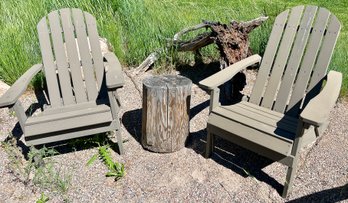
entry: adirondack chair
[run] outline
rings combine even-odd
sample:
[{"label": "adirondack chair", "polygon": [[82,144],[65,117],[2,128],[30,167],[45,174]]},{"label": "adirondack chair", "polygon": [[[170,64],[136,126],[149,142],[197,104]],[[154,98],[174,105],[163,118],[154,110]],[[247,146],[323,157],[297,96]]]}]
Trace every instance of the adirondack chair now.
[{"label": "adirondack chair", "polygon": [[[298,6],[280,13],[276,18],[262,61],[260,56],[254,55],[232,65],[201,81],[200,85],[211,92],[210,111],[207,128],[206,158],[210,157],[214,146],[214,138],[218,136],[261,155],[288,166],[286,180],[283,191],[283,197],[287,196],[292,186],[296,171],[300,148],[313,141],[322,134],[328,124],[329,112],[333,107],[339,95],[342,79],[342,74],[335,71],[327,71],[334,47],[341,27],[337,18],[326,9],[313,6]],[[250,96],[246,96],[239,102],[235,104],[222,106],[219,102],[219,86],[229,80],[237,73],[247,67],[261,61],[258,74]],[[323,81],[327,83],[322,89]]]},{"label": "adirondack chair", "polygon": [[[120,126],[118,115],[120,104],[117,91],[124,83],[123,73],[119,62],[116,56],[110,52],[102,56],[95,18],[90,14],[79,9],[64,8],[60,10],[50,12],[47,17],[41,19],[37,26],[42,57],[42,64],[37,64],[32,67],[20,77],[0,99],[0,108],[8,107],[14,110],[19,121],[27,145],[35,145],[74,138],[110,131],[116,131],[120,153],[123,153],[122,141],[120,133]],[[44,72],[47,84],[48,104],[40,114],[33,116],[27,116],[18,98],[23,94],[33,77],[40,71]]]}]

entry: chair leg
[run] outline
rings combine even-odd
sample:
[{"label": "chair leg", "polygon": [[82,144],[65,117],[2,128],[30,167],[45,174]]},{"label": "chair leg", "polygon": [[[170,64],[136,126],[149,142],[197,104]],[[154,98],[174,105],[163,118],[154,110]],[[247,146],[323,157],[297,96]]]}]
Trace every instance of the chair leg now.
[{"label": "chair leg", "polygon": [[205,158],[209,158],[211,155],[213,151],[214,143],[214,135],[208,131],[207,135],[207,139],[206,150]]},{"label": "chair leg", "polygon": [[285,181],[282,197],[285,198],[289,194],[292,188],[293,182],[295,178],[296,174],[297,166],[298,164],[299,152],[302,146],[302,142],[303,138],[304,130],[308,128],[310,126],[309,125],[304,123],[301,121],[300,120],[297,131],[297,135],[296,135],[291,153],[294,157],[294,159],[292,163],[288,168],[286,179],[286,183]]},{"label": "chair leg", "polygon": [[123,143],[122,137],[120,131],[120,129],[119,129],[115,131],[117,139],[118,148],[119,148],[120,155],[123,155],[124,154]]},{"label": "chair leg", "polygon": [[293,166],[288,167],[286,179],[286,182],[285,182],[283,191],[282,196],[283,198],[287,198],[285,197],[290,193],[292,188],[293,182],[296,176],[297,164],[298,163],[293,163]]}]

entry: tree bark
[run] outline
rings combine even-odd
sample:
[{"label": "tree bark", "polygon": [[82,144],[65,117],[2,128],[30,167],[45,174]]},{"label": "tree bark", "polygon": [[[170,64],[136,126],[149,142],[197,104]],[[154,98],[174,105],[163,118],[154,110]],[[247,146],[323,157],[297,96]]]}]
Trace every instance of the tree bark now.
[{"label": "tree bark", "polygon": [[155,152],[173,152],[181,149],[185,146],[185,142],[189,132],[189,115],[190,103],[191,87],[192,83],[191,80],[181,76],[151,76],[143,80],[143,100],[142,123],[142,143],[143,147]]}]

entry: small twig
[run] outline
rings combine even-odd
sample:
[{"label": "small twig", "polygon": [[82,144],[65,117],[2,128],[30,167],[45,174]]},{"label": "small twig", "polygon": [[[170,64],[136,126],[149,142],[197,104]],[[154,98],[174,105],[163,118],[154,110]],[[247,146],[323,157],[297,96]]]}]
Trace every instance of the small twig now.
[{"label": "small twig", "polygon": [[229,196],[230,196],[231,200],[233,199],[232,195],[230,193],[224,186],[220,181],[219,183]]},{"label": "small twig", "polygon": [[246,32],[248,33],[252,31],[254,29],[259,26],[270,17],[265,16],[261,16],[261,17],[256,18],[252,20],[246,22],[242,22],[241,21],[240,26],[244,27]]},{"label": "small twig", "polygon": [[194,31],[202,28],[210,27],[210,25],[205,23],[204,21],[203,23],[193,26],[186,28],[182,30],[174,35],[173,40],[174,42],[179,40],[179,39],[182,35],[187,33],[188,32]]},{"label": "small twig", "polygon": [[135,87],[138,92],[140,97],[142,98],[142,91],[141,90],[135,81],[132,75],[131,75],[130,71],[124,70],[126,71],[124,71],[128,78],[129,77],[130,78]]}]

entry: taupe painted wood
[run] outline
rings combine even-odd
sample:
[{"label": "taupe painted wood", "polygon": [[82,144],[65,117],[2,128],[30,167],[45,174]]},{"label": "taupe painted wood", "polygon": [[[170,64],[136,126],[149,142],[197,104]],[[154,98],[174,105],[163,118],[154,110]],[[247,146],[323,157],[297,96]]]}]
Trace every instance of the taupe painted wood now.
[{"label": "taupe painted wood", "polygon": [[309,78],[311,74],[321,43],[325,29],[330,13],[326,9],[320,8],[318,12],[312,32],[306,49],[306,53],[304,54],[304,58],[300,67],[300,70],[297,77],[300,80],[296,80],[292,94],[286,111],[291,115],[297,115],[301,104],[302,99],[304,96],[307,84],[308,84]]},{"label": "taupe painted wood", "polygon": [[106,82],[107,88],[112,89],[116,88],[121,87],[124,85],[124,77],[122,72],[122,68],[120,63],[114,53],[108,52],[110,53],[106,53],[104,57],[106,60],[107,61],[108,69],[106,73]]},{"label": "taupe painted wood", "polygon": [[142,136],[142,143],[144,147],[152,151],[159,152],[171,152],[179,150],[183,148],[187,137],[189,133],[189,113],[191,89],[192,82],[187,78],[180,76],[152,76],[143,80],[143,105]]},{"label": "taupe painted wood", "polygon": [[54,62],[54,59],[52,51],[51,40],[48,28],[47,26],[46,17],[43,17],[37,26],[39,38],[42,57],[46,79],[47,87],[49,95],[49,99],[51,107],[57,107],[62,106],[62,104],[58,83],[56,71],[57,68]]},{"label": "taupe painted wood", "polygon": [[87,102],[75,104],[62,106],[63,107],[54,108],[50,108],[50,106],[47,106],[42,113],[42,115],[49,115],[53,114],[69,112],[73,111],[86,109],[90,108],[94,108],[97,106],[96,101],[90,101],[92,102]]},{"label": "taupe painted wood", "polygon": [[102,132],[106,132],[110,131],[115,130],[117,126],[116,126],[114,120],[113,122],[100,125],[97,125],[87,126],[84,128],[79,128],[78,131],[64,131],[52,132],[48,134],[31,136],[30,137],[26,137],[26,144],[30,146],[31,145],[36,145],[54,142],[59,141],[76,138],[96,134]]},{"label": "taupe painted wood", "polygon": [[[231,120],[225,117],[212,113],[209,117],[209,124],[215,127],[223,130],[229,133],[254,143],[272,150],[273,151],[281,154],[286,156],[290,154],[291,147],[292,145],[292,141],[283,138],[274,134],[267,134],[273,131],[264,132],[259,130],[261,129],[252,128],[240,122]],[[221,136],[221,134],[216,132],[213,129],[212,133],[216,135]],[[249,146],[243,146],[248,147]]]},{"label": "taupe painted wood", "polygon": [[83,70],[86,88],[87,90],[88,101],[91,101],[96,99],[98,94],[97,87],[97,85],[95,77],[95,72],[93,67],[91,55],[89,45],[87,38],[86,28],[82,11],[79,9],[72,9],[73,20],[76,32],[79,51],[82,63]]},{"label": "taupe painted wood", "polygon": [[[328,67],[331,60],[331,56],[332,56],[341,27],[340,23],[336,17],[337,16],[331,15],[330,21],[329,21],[325,36],[324,37],[315,67],[310,82],[308,86],[307,91],[306,100],[308,101],[320,91],[321,86],[321,82],[325,76],[327,72]],[[317,86],[318,87],[315,91],[314,88]],[[305,104],[307,103],[306,101]]]},{"label": "taupe painted wood", "polygon": [[[296,7],[292,9],[287,26],[283,34],[283,24],[279,29],[277,23],[286,21],[287,11],[278,16],[269,41],[252,94],[249,102],[244,101],[228,106],[221,106],[216,100],[216,94],[212,93],[211,101],[214,105],[209,116],[207,127],[208,137],[207,135],[206,157],[210,156],[214,148],[214,137],[218,136],[288,166],[287,176],[282,195],[286,197],[291,190],[297,167],[300,148],[314,141],[327,128],[330,110],[332,109],[339,95],[342,78],[342,74],[331,70],[327,77],[325,76],[340,29],[340,24],[333,14],[328,22],[330,14],[326,9],[320,8],[316,15],[317,8],[309,5],[304,11],[303,18],[300,14],[303,7]],[[300,105],[306,92],[306,99],[311,99],[307,106],[304,101],[304,109],[299,116]],[[273,66],[273,59],[278,48],[278,44],[281,37],[283,38]],[[318,95],[323,79],[327,79],[326,85]],[[302,19],[298,30],[297,26],[300,19]],[[267,88],[262,97],[265,85]],[[289,104],[286,109],[286,104],[289,99]],[[271,108],[275,100],[274,109]],[[309,83],[307,93],[305,90]]]},{"label": "taupe painted wood", "polygon": [[251,56],[236,63],[235,63],[228,67],[209,77],[199,82],[200,85],[204,88],[211,90],[223,84],[228,81],[235,75],[242,70],[250,66],[259,62],[260,62],[261,58],[259,55],[256,54]]},{"label": "taupe painted wood", "polygon": [[315,97],[311,100],[305,108],[300,115],[305,122],[316,126],[320,126],[328,120],[330,111],[334,106],[336,102],[340,92],[340,88],[342,83],[342,74],[338,72],[334,71],[330,71],[328,75],[327,83],[322,91]]},{"label": "taupe painted wood", "polygon": [[69,59],[69,64],[74,93],[76,102],[79,103],[87,102],[87,97],[81,72],[81,64],[79,59],[78,50],[75,37],[75,29],[72,23],[71,10],[67,8],[60,10],[61,19],[62,23],[62,27],[64,32],[65,43],[67,55]]},{"label": "taupe painted wood", "polygon": [[[10,108],[14,111],[15,111],[16,116],[18,119],[20,125],[22,129],[26,129],[24,128],[25,126],[25,122],[27,121],[27,117],[23,107],[20,101],[19,100]],[[25,133],[25,130],[22,132]]]},{"label": "taupe painted wood", "polygon": [[85,126],[94,125],[99,123],[112,122],[112,116],[110,111],[110,107],[106,105],[99,105],[95,108],[91,108],[75,111],[43,116],[33,117],[28,118],[25,126],[26,136],[27,137],[34,135],[64,130],[77,128]]},{"label": "taupe painted wood", "polygon": [[[258,114],[248,112],[247,113],[248,109],[239,109],[235,106],[231,106],[229,110],[223,107],[217,108],[213,110],[213,113],[220,116],[222,120],[223,116],[224,117],[235,122],[239,122],[244,124],[243,125],[249,128],[252,128],[275,137],[278,139],[283,140],[289,142],[293,139],[294,135],[295,135],[296,129],[282,124],[281,118],[277,121],[268,118],[260,115],[256,118],[254,117]],[[257,139],[262,139],[262,137],[258,137]]]},{"label": "taupe painted wood", "polygon": [[296,131],[297,125],[297,120],[293,120],[286,117],[290,117],[288,116],[283,115],[281,116],[276,116],[271,114],[265,113],[261,110],[258,108],[251,108],[245,105],[240,104],[245,102],[242,102],[235,105],[229,106],[225,106],[221,107],[223,108],[246,117],[257,121],[261,123],[275,127],[278,127],[282,129],[290,132],[293,133]]},{"label": "taupe painted wood", "polygon": [[58,78],[60,87],[60,91],[62,95],[63,103],[65,105],[67,105],[75,103],[75,98],[74,100],[70,79],[70,75],[68,69],[68,65],[67,58],[63,42],[62,33],[62,29],[60,23],[60,18],[58,12],[59,11],[54,11],[48,14],[49,24],[51,32],[53,46],[56,63],[58,74]]},{"label": "taupe painted wood", "polygon": [[[105,70],[103,58],[100,52],[98,34],[96,28],[95,20],[89,13],[83,13],[86,15],[87,27],[82,11],[78,9],[73,9],[73,16],[70,9],[62,9],[48,14],[48,23],[46,17],[42,18],[37,27],[38,28],[40,44],[43,60],[43,65],[39,64],[35,65],[16,81],[14,85],[0,98],[0,107],[8,107],[15,111],[26,140],[28,144],[42,144],[100,133],[115,130],[117,138],[120,154],[123,154],[122,137],[120,133],[120,125],[118,114],[120,107],[119,98],[116,91],[123,86],[124,82],[122,68],[115,55],[111,53],[106,54],[107,61],[106,63],[109,67],[106,84],[101,82],[104,77]],[[33,116],[27,116],[18,98],[23,94],[31,80],[40,70],[44,70],[46,77],[50,102],[51,103],[44,108],[43,112],[38,112]],[[98,90],[103,92],[97,100]],[[97,76],[93,67],[96,67]],[[106,88],[106,90],[99,90],[102,88]],[[86,81],[83,81],[83,74]]]},{"label": "taupe painted wood", "polygon": [[284,69],[288,59],[297,30],[303,12],[304,6],[299,6],[292,9],[283,36],[275,62],[273,66],[271,75],[267,84],[263,99],[261,103],[261,106],[272,109],[274,101],[276,97],[277,91],[283,75]]},{"label": "taupe painted wood", "polygon": [[97,82],[98,86],[98,90],[101,87],[104,73],[104,67],[102,54],[100,46],[99,36],[97,31],[97,27],[95,18],[90,14],[86,12],[84,12],[87,28],[89,42],[91,49],[92,56],[93,60],[93,64],[95,72]]},{"label": "taupe painted wood", "polygon": [[307,41],[310,33],[317,9],[317,6],[307,6],[303,15],[301,22],[292,51],[281,83],[274,106],[273,110],[280,112],[284,112],[288,101],[297,72],[301,62],[304,51],[306,47]]},{"label": "taupe painted wood", "polygon": [[19,98],[25,91],[30,82],[38,72],[42,70],[42,64],[36,64],[29,69],[12,85],[0,98],[0,108],[7,107],[9,107],[17,102]]},{"label": "taupe painted wood", "polygon": [[289,10],[286,10],[280,14],[276,17],[275,22],[270,35],[270,38],[267,45],[259,70],[257,78],[250,97],[249,101],[255,104],[259,105],[264,91],[264,86],[265,88],[266,84],[274,59],[279,43],[281,39],[282,35],[286,22],[288,16]]}]

